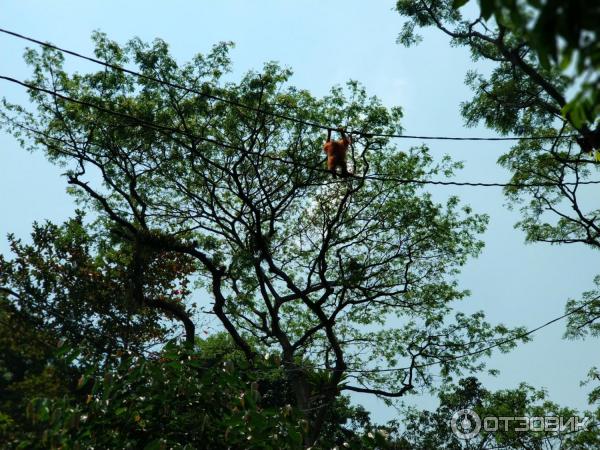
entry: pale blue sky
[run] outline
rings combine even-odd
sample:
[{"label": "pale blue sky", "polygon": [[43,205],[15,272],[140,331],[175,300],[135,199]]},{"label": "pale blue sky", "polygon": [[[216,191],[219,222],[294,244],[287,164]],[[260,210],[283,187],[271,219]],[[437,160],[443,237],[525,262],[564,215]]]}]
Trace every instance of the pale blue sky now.
[{"label": "pale blue sky", "polygon": [[[458,113],[459,103],[471,97],[463,83],[465,72],[473,66],[465,49],[450,48],[446,39],[437,32],[425,33],[424,43],[409,50],[394,43],[403,21],[393,10],[394,1],[366,2],[356,0],[264,1],[221,0],[217,1],[63,1],[0,0],[0,26],[91,55],[90,32],[99,29],[121,43],[136,35],[147,41],[159,37],[170,43],[173,54],[181,61],[189,60],[195,52],[207,52],[214,43],[223,40],[236,42],[232,55],[236,76],[252,68],[259,69],[265,61],[275,60],[295,70],[292,84],[323,96],[331,86],[353,78],[363,83],[370,94],[378,95],[387,106],[403,106],[405,134],[476,136],[494,134],[484,129],[465,129]],[[500,188],[436,188],[436,195],[458,194],[477,211],[490,214],[491,222],[485,237],[486,246],[481,257],[467,264],[460,278],[461,286],[472,290],[472,296],[459,306],[467,312],[483,309],[491,322],[531,328],[563,313],[565,300],[591,288],[596,265],[591,251],[579,246],[524,245],[522,232],[512,228],[519,215],[506,209]],[[578,386],[591,366],[598,363],[597,340],[569,342],[561,339],[565,324],[561,322],[538,332],[532,342],[506,355],[494,354],[489,365],[502,370],[499,377],[481,376],[488,389],[515,387],[520,381],[547,388],[553,401],[584,409],[588,388]],[[62,221],[73,214],[74,203],[65,191],[65,181],[59,177],[60,170],[47,163],[41,154],[25,153],[12,137],[0,131],[0,252],[7,252],[6,232],[26,238],[34,220]],[[479,181],[507,181],[507,174],[494,163],[509,144],[500,142],[433,142],[429,144],[435,157],[448,153],[465,162],[465,169],[456,179]],[[25,79],[29,74],[22,61],[24,42],[0,34],[0,74]],[[374,419],[381,421],[393,418],[395,413],[377,400],[359,395],[352,397],[373,412]],[[0,95],[16,101],[27,101],[22,89],[0,81]],[[67,56],[67,67],[83,71],[95,67]],[[414,396],[408,400],[420,406],[432,406],[431,398]],[[401,140],[400,149],[410,143]]]}]

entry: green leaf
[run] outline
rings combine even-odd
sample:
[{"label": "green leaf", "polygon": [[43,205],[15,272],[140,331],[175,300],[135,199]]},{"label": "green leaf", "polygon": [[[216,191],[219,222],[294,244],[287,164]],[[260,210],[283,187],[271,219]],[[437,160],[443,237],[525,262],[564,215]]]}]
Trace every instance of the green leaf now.
[{"label": "green leaf", "polygon": [[162,450],[165,448],[164,441],[161,439],[157,439],[147,444],[144,448],[144,450]]},{"label": "green leaf", "polygon": [[565,49],[565,50],[562,55],[559,66],[562,71],[566,70],[571,63],[572,59],[573,52],[572,49]]},{"label": "green leaf", "polygon": [[470,0],[453,0],[452,8],[457,9],[458,9],[466,4]]},{"label": "green leaf", "polygon": [[494,0],[480,0],[481,14],[484,19],[487,20],[489,19],[494,11]]}]

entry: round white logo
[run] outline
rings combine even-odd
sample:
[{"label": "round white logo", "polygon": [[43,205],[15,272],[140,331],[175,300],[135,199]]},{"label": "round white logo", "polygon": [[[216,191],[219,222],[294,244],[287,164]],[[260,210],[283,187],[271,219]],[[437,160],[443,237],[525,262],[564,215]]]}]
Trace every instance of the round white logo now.
[{"label": "round white logo", "polygon": [[451,427],[453,432],[459,439],[468,440],[476,436],[479,432],[481,428],[481,420],[477,413],[469,409],[464,409],[455,412],[452,417],[451,422]]}]

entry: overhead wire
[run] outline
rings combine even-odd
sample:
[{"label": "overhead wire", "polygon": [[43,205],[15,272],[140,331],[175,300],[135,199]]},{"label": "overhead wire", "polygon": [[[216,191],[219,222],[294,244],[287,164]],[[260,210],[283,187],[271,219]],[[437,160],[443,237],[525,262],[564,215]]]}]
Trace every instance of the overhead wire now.
[{"label": "overhead wire", "polygon": [[[108,68],[125,73],[150,81],[198,95],[202,97],[225,103],[234,106],[300,124],[326,130],[332,130],[338,128],[333,126],[320,124],[284,114],[245,104],[235,100],[228,99],[206,92],[136,71],[61,47],[6,29],[0,28],[0,32],[48,48],[101,65]],[[476,137],[438,136],[372,133],[356,130],[348,130],[347,134],[359,135],[369,137],[376,137],[406,139],[431,140],[470,141],[511,141],[534,140],[573,139],[577,137],[577,134],[563,135],[523,136]]]},{"label": "overhead wire", "polygon": [[[151,122],[129,114],[113,110],[104,106],[71,97],[50,89],[28,83],[9,76],[0,75],[0,79],[22,86],[35,91],[44,93],[69,102],[96,109],[105,113],[130,120],[135,122],[140,126],[165,132],[183,135],[195,140],[210,143],[214,145],[248,153],[247,149],[226,143],[212,138],[194,135],[187,131]],[[513,187],[517,188],[536,187],[549,187],[556,186],[560,183],[548,182],[525,183],[473,182],[466,182],[443,180],[430,180],[403,178],[382,174],[368,174],[363,176],[351,175],[349,177],[377,181],[389,181],[405,184],[452,186],[481,187]],[[309,170],[327,172],[326,170],[265,154],[261,154],[260,156],[286,164],[303,167]],[[600,180],[588,180],[590,181],[563,182],[559,185],[568,186],[591,185],[600,184]]]},{"label": "overhead wire", "polygon": [[[593,303],[598,301],[600,298],[596,298],[583,303],[578,307],[573,309],[538,326],[521,333],[518,333],[508,338],[498,340],[494,343],[473,351],[451,356],[443,359],[421,364],[416,364],[411,366],[387,368],[361,369],[351,367],[344,369],[344,373],[352,373],[359,374],[397,372],[425,368],[443,364],[478,355],[494,349],[501,346],[527,337],[551,325],[576,313],[581,311]],[[332,367],[314,366],[303,366],[286,370],[318,370],[335,371]],[[258,372],[266,369],[258,368]],[[463,345],[469,345],[468,342]]]},{"label": "overhead wire", "polygon": [[[499,340],[492,344],[476,350],[457,355],[451,356],[445,359],[417,365],[412,366],[413,369],[418,368],[423,368],[438,365],[473,356],[480,354],[501,346],[526,337],[573,314],[577,313],[598,300],[597,298],[586,302],[562,315],[548,321],[534,328],[522,333],[519,333],[509,338]],[[353,369],[347,370],[347,372],[358,373],[372,373],[389,372],[410,370],[411,366],[402,367],[379,369]]]},{"label": "overhead wire", "polygon": [[0,28],[0,32],[9,35],[67,54],[98,64],[111,69],[132,75],[145,80],[154,82],[213,100],[218,101],[234,106],[286,120],[326,130],[332,128],[326,126],[272,111],[269,111],[239,102],[239,101],[228,99],[196,89],[185,86],[142,73],[111,63],[73,51],[8,30]]},{"label": "overhead wire", "polygon": [[[501,339],[485,347],[473,351],[451,356],[447,358],[426,363],[403,367],[386,368],[366,369],[347,368],[343,372],[352,373],[379,373],[403,371],[430,367],[447,363],[484,353],[498,347],[529,336],[534,333],[576,313],[581,311],[593,303],[598,301],[600,297],[598,297],[585,302],[577,307],[536,327],[510,337],[511,338]],[[305,366],[290,370],[316,369],[333,371],[330,367]],[[4,288],[0,290],[8,291],[14,295],[13,291]],[[262,368],[257,368],[256,371],[266,371]]]}]

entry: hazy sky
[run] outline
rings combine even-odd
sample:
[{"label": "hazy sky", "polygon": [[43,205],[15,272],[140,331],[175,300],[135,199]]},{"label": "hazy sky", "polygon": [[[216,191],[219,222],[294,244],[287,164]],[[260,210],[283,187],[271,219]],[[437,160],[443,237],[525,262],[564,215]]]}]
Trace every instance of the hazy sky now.
[{"label": "hazy sky", "polygon": [[[231,55],[236,76],[274,59],[295,71],[291,83],[320,97],[332,86],[354,78],[365,85],[369,93],[380,97],[387,106],[403,106],[405,134],[473,136],[493,136],[489,130],[464,128],[458,111],[460,102],[471,98],[463,82],[466,71],[474,66],[465,49],[449,47],[447,40],[434,30],[425,34],[425,42],[409,50],[395,43],[403,19],[393,11],[394,1],[367,2],[354,0],[267,1],[231,0],[209,1],[56,1],[0,0],[0,26],[87,54],[92,54],[91,31],[100,30],[121,43],[136,35],[147,41],[159,37],[170,43],[173,54],[183,63],[196,53],[208,51],[217,41],[233,41],[237,44]],[[500,188],[438,187],[435,195],[459,194],[463,201],[492,218],[484,239],[487,245],[479,258],[468,263],[460,277],[461,286],[470,289],[473,295],[458,306],[465,312],[484,310],[490,322],[532,328],[564,313],[565,300],[591,288],[596,265],[590,250],[580,246],[525,245],[523,233],[512,228],[519,215],[506,209]],[[488,364],[501,370],[499,377],[480,376],[489,389],[513,388],[523,381],[548,389],[551,399],[563,405],[584,408],[589,388],[578,386],[591,366],[597,363],[598,341],[563,341],[564,321],[535,333],[534,341],[506,355],[494,354]],[[6,232],[27,238],[34,220],[62,221],[74,213],[74,203],[65,191],[66,184],[58,169],[47,163],[41,153],[26,153],[9,134],[0,131],[0,252],[7,252]],[[465,162],[465,168],[455,179],[473,181],[507,181],[507,174],[494,163],[509,144],[500,142],[432,142],[428,144],[437,158],[445,153]],[[26,79],[30,74],[21,60],[25,42],[0,34],[0,74]],[[357,394],[353,399],[365,405],[380,422],[394,417],[394,411],[384,407],[381,401]],[[0,95],[21,103],[27,100],[22,89],[0,80]],[[98,68],[67,56],[67,68],[84,71]],[[417,394],[407,400],[420,406],[433,407],[431,399]],[[419,142],[399,141],[399,149]]]}]

